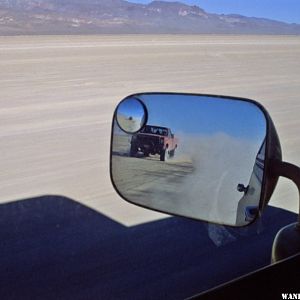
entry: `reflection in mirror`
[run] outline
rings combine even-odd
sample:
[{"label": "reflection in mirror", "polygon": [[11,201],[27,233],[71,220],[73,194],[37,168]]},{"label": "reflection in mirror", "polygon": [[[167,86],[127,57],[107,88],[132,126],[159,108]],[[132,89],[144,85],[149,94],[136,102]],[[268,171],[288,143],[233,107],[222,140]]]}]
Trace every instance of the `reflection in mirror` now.
[{"label": "reflection in mirror", "polygon": [[[257,217],[261,194],[264,173],[265,139],[267,128],[265,115],[261,109],[254,103],[243,100],[220,97],[183,94],[141,94],[137,96],[146,108],[148,117],[145,125],[139,132],[129,133],[120,132],[119,128],[120,120],[114,120],[112,140],[111,167],[112,178],[119,193],[126,199],[133,203],[164,212],[227,225],[238,226],[247,225]],[[126,111],[125,116],[134,115],[129,106],[121,110],[119,105],[118,111]]]},{"label": "reflection in mirror", "polygon": [[147,115],[146,109],[144,105],[141,101],[134,97],[129,97],[125,99],[118,105],[118,106],[116,110],[116,119],[117,123],[119,126],[119,128],[125,132],[130,133],[134,133],[138,131],[144,126],[146,121]]}]

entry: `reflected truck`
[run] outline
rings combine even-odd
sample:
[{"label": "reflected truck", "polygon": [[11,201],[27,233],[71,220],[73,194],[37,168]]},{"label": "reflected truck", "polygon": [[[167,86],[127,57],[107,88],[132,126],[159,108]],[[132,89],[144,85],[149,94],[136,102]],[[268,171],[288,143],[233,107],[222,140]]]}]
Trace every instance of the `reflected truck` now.
[{"label": "reflected truck", "polygon": [[146,125],[139,133],[133,134],[131,139],[130,154],[131,157],[137,157],[138,152],[142,152],[145,157],[149,156],[150,154],[153,155],[159,154],[160,158],[160,161],[165,161],[169,158],[174,157],[175,153],[178,143],[178,139],[175,137],[170,128],[163,127],[150,125]]}]

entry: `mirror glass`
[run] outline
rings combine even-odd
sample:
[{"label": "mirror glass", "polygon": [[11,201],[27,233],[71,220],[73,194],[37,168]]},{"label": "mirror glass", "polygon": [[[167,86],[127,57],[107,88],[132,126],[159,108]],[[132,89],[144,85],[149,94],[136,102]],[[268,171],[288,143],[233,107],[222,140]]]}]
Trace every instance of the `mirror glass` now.
[{"label": "mirror glass", "polygon": [[[147,118],[144,125],[136,133],[129,133],[127,122],[119,119],[119,113],[125,116],[124,120],[131,116],[136,117],[136,107],[131,113],[131,106],[118,106],[113,123],[113,128],[111,154],[111,173],[114,186],[123,198],[133,203],[152,209],[168,213],[226,225],[239,226],[247,225],[256,218],[260,201],[264,171],[265,147],[265,139],[267,131],[267,124],[265,114],[256,103],[240,99],[211,96],[184,94],[169,94],[145,93],[133,97],[147,109]],[[121,129],[120,124],[125,124],[126,131]]]},{"label": "mirror glass", "polygon": [[141,101],[134,97],[128,97],[121,102],[118,106],[115,113],[117,122],[120,129],[125,132],[130,133],[134,133],[139,131],[145,125],[147,114],[146,109],[144,105]]}]

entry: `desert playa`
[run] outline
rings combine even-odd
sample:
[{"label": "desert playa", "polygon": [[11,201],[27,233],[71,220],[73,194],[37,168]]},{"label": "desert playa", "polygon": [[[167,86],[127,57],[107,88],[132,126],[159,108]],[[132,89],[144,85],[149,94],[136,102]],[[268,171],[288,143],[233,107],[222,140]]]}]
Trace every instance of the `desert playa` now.
[{"label": "desert playa", "polygon": [[[130,35],[114,36],[105,35],[101,36],[44,36],[0,37],[0,125],[0,167],[1,204],[41,195],[59,195],[66,196],[98,211],[112,219],[127,226],[145,222],[166,216],[136,207],[121,200],[112,187],[109,174],[109,153],[112,115],[115,107],[121,99],[132,93],[152,91],[165,91],[222,94],[255,99],[263,104],[270,113],[276,126],[281,142],[284,160],[300,165],[300,140],[299,136],[300,120],[300,36],[286,36],[148,35]],[[296,212],[298,208],[297,189],[287,180],[281,178],[270,204]]]}]

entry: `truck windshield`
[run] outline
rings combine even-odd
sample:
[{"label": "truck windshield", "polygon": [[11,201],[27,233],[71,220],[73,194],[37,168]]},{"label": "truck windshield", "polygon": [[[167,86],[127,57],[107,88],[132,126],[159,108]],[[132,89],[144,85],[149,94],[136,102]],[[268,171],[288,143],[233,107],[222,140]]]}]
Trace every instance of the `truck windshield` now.
[{"label": "truck windshield", "polygon": [[160,135],[166,136],[168,135],[168,131],[167,128],[160,127],[154,126],[146,126],[140,131],[143,133],[155,134]]}]

